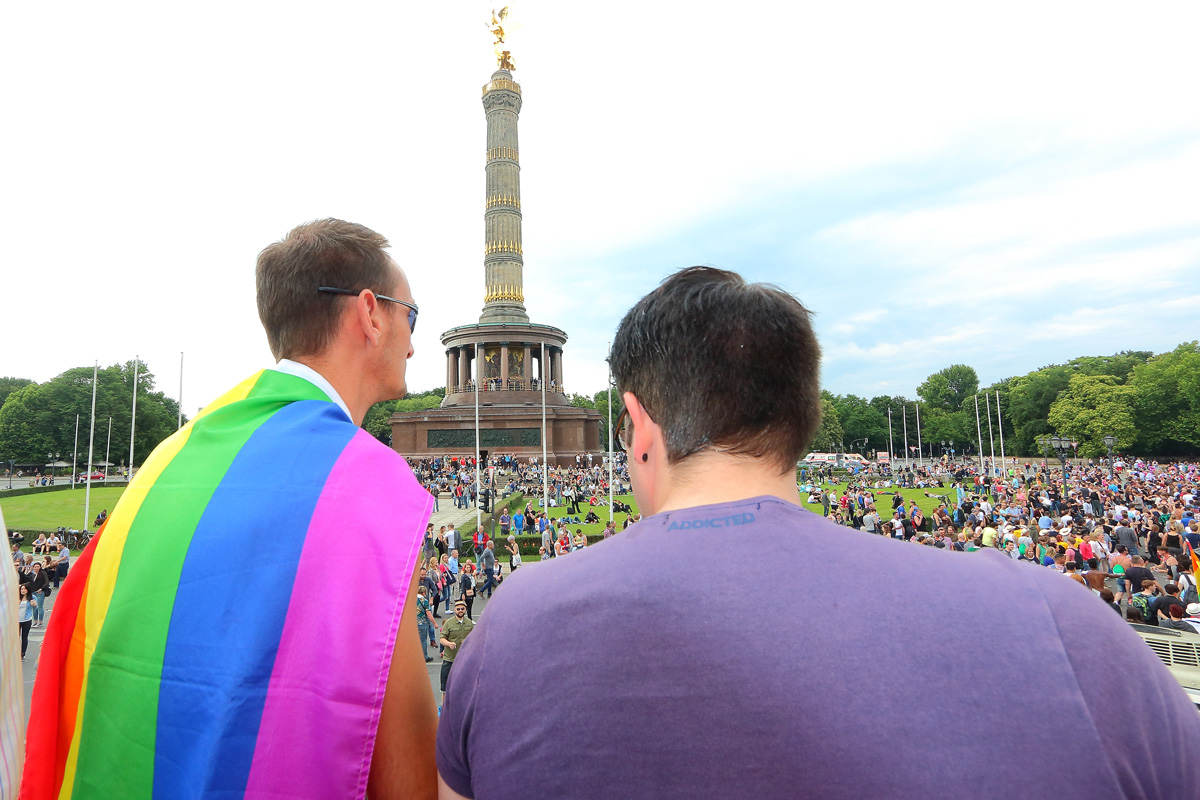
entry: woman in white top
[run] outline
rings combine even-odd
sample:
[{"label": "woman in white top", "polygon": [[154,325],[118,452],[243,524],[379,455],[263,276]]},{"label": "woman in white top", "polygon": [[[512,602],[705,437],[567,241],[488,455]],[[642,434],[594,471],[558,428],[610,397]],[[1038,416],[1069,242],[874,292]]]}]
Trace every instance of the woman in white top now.
[{"label": "woman in white top", "polygon": [[33,620],[33,610],[32,599],[28,583],[21,583],[19,587],[18,618],[21,646],[21,660],[25,661],[29,633]]}]

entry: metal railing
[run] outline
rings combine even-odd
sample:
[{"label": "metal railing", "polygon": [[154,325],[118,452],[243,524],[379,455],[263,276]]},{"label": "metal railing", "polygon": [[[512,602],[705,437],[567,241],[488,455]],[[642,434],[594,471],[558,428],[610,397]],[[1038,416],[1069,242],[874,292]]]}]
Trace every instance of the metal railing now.
[{"label": "metal railing", "polygon": [[[528,391],[541,392],[541,385],[536,379],[528,382],[528,388],[526,382],[520,379],[509,379],[506,386],[500,378],[486,379],[482,386],[481,392],[523,392]],[[451,386],[449,390],[450,394],[465,393],[472,393],[476,391],[476,385],[473,380],[465,384]],[[546,393],[567,395],[565,388],[551,381],[546,387]]]}]

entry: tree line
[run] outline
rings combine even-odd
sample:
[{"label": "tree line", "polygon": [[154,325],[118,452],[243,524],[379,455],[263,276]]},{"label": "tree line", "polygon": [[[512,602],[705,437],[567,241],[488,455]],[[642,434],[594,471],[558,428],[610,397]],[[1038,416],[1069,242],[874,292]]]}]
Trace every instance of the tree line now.
[{"label": "tree line", "polygon": [[[927,457],[954,449],[956,455],[979,455],[974,402],[978,399],[984,453],[999,452],[1002,435],[1006,454],[1027,457],[1047,455],[1037,441],[1053,434],[1079,441],[1079,456],[1106,455],[1105,436],[1115,437],[1117,452],[1172,457],[1200,456],[1200,343],[1192,341],[1157,355],[1147,351],[1125,351],[1109,356],[1088,356],[1049,366],[981,388],[975,368],[958,363],[929,375],[916,389],[917,399],[883,395],[870,398],[821,391],[822,422],[811,448],[816,451],[887,452],[889,447],[888,410],[892,420],[892,449],[902,456],[906,423],[909,446],[917,446],[916,405],[920,403],[920,445]],[[69,458],[74,442],[76,413],[80,418],[80,459],[86,459],[87,426],[91,407],[92,367],[78,367],[41,384],[22,378],[0,377],[0,462],[44,465],[47,453]],[[134,361],[98,370],[96,413],[96,460],[102,459],[112,416],[112,462],[124,465],[128,452]],[[137,419],[134,462],[139,465],[160,442],[176,430],[178,402],[155,390],[154,375],[139,361]],[[371,406],[362,427],[385,443],[390,442],[390,413],[438,408],[444,397],[444,387]],[[602,389],[593,395],[571,395],[571,404],[600,411],[602,448],[608,441],[608,392]],[[620,399],[614,396],[613,417],[620,413]]]},{"label": "tree line", "polygon": [[[9,377],[0,378],[0,459],[6,470],[10,461],[26,467],[35,465],[40,468],[47,463],[48,453],[70,462],[75,443],[76,414],[79,418],[78,462],[82,466],[86,464],[92,397],[93,367],[81,367],[68,370],[41,384],[28,379]],[[103,461],[109,440],[109,420],[111,416],[111,462],[122,466],[128,461],[133,394],[134,364],[133,360],[99,369],[96,378],[96,419],[94,461]],[[177,430],[179,406],[176,400],[156,391],[154,375],[139,360],[137,379],[137,415],[134,439],[134,462],[139,465],[161,441]]]},{"label": "tree line", "polygon": [[[891,410],[893,451],[904,454],[903,428],[907,424],[908,446],[917,446],[916,405],[920,406],[920,444],[926,457],[954,449],[956,455],[978,455],[980,438],[985,455],[999,454],[1002,435],[1005,454],[1026,457],[1048,456],[1038,440],[1056,435],[1079,442],[1078,455],[1092,457],[1106,455],[1105,436],[1116,438],[1115,452],[1171,457],[1200,456],[1200,345],[1194,340],[1157,355],[1147,351],[1125,351],[1109,356],[1080,357],[981,387],[975,369],[959,363],[929,375],[916,389],[917,398],[878,396],[871,398],[822,392],[823,420],[812,449],[831,452],[839,447],[851,452],[888,451],[888,414]],[[976,400],[979,408],[979,432],[976,426]]]}]

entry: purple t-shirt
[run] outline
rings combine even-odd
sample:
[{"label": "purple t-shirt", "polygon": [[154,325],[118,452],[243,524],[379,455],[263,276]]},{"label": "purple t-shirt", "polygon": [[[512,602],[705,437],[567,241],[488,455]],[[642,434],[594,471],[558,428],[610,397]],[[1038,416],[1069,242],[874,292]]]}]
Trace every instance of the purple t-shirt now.
[{"label": "purple t-shirt", "polygon": [[[659,513],[588,549],[513,573],[488,607],[451,672],[436,741],[439,772],[454,791],[473,798],[849,798],[1092,798],[1193,796],[1200,784],[1200,715],[1151,649],[1092,592],[1055,572],[992,552],[956,553],[848,530],[773,497]],[[1064,746],[1068,760],[1051,755]]]}]

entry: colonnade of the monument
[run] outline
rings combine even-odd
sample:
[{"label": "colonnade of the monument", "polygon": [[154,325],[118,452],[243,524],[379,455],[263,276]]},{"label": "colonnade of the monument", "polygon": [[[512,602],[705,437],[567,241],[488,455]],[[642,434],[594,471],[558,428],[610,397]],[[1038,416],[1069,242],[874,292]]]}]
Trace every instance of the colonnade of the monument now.
[{"label": "colonnade of the monument", "polygon": [[[563,393],[562,362],[562,348],[557,346],[545,347],[546,365],[541,364],[542,349],[540,344],[530,343],[501,343],[497,344],[479,345],[480,358],[476,358],[476,346],[471,344],[447,348],[446,395],[474,391],[475,386],[481,386],[484,391],[541,391],[540,380],[547,380],[546,391]],[[499,349],[499,375],[487,376],[484,355],[486,351]],[[510,371],[510,350],[519,350],[522,356],[519,371]],[[537,364],[536,374],[533,368]]]}]

